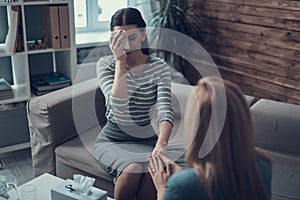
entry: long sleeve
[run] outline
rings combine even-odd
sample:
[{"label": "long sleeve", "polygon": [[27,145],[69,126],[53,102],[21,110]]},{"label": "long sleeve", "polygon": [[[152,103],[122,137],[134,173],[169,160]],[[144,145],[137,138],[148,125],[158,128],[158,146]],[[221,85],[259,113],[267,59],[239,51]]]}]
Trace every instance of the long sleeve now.
[{"label": "long sleeve", "polygon": [[99,82],[100,89],[101,89],[106,99],[106,108],[111,109],[118,114],[118,112],[125,112],[123,111],[127,108],[128,102],[128,98],[126,99],[120,99],[112,96],[111,93],[114,77],[115,70],[114,61],[112,57],[109,56],[101,58],[100,59],[97,64],[97,75]]},{"label": "long sleeve", "polygon": [[174,120],[172,104],[171,93],[171,75],[169,66],[164,62],[164,65],[160,74],[160,76],[157,85],[157,109],[158,111],[157,124],[160,124],[161,121],[168,121],[173,124],[173,120]]},{"label": "long sleeve", "polygon": [[118,124],[131,126],[136,124],[140,126],[144,126],[150,124],[151,121],[150,116],[150,110],[156,103],[158,112],[158,118],[157,122],[159,123],[164,120],[173,123],[173,113],[171,97],[171,75],[167,64],[163,59],[155,57],[149,57],[148,61],[140,73],[135,73],[127,69],[125,74],[128,93],[128,98],[124,99],[117,98],[111,93],[114,82],[115,74],[115,62],[113,56],[107,56],[100,59],[97,64],[97,76],[99,80],[99,85],[106,99],[106,109],[107,107],[106,115],[107,119]]}]

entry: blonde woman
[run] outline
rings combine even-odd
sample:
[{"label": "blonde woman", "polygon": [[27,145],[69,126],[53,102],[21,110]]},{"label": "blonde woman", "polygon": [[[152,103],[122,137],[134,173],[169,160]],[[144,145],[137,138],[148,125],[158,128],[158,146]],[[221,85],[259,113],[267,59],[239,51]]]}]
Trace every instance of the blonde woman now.
[{"label": "blonde woman", "polygon": [[[215,77],[209,77],[199,81],[193,95],[190,97],[185,120],[186,130],[185,134],[189,145],[187,146],[186,159],[189,169],[183,170],[168,158],[162,155],[149,157],[149,170],[155,186],[157,190],[157,198],[166,200],[183,199],[210,199],[245,200],[263,200],[270,199],[271,193],[271,179],[272,173],[270,160],[261,152],[254,148],[252,127],[250,113],[245,99],[242,92],[238,86],[231,82],[222,80]],[[226,105],[227,107],[224,125],[220,136],[217,142],[209,153],[204,158],[199,158],[199,153],[210,124],[212,105],[218,101],[217,97],[225,87],[226,96]],[[190,123],[195,112],[199,120],[197,124],[200,124],[194,130]],[[219,122],[212,121],[212,125],[216,126]],[[199,110],[195,111],[197,106],[199,106]]]}]

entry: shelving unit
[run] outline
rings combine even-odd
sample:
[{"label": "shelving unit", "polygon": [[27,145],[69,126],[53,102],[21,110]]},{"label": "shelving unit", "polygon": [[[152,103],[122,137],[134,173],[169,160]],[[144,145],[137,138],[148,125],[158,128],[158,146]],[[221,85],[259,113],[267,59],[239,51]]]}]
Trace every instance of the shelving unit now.
[{"label": "shelving unit", "polygon": [[[0,100],[0,105],[5,104],[17,104],[23,103],[24,105],[16,109],[6,110],[0,110],[0,153],[30,147],[28,127],[24,127],[27,121],[25,105],[27,101],[32,98],[30,84],[30,77],[35,75],[58,72],[70,78],[73,84],[76,74],[76,65],[77,67],[76,55],[75,34],[74,19],[73,0],[62,0],[58,1],[48,0],[19,0],[12,3],[0,2],[0,43],[4,43],[8,29],[8,19],[7,6],[19,6],[21,13],[21,52],[14,53],[6,52],[0,52],[0,78],[3,77],[11,84],[14,94],[14,98]],[[70,45],[68,48],[50,48],[34,50],[29,50],[29,41],[41,40],[43,33],[42,26],[48,16],[41,13],[41,9],[46,6],[67,6],[68,14],[69,35]],[[24,119],[20,118],[16,121],[15,116],[23,115]],[[9,138],[5,145],[2,141],[2,138]],[[15,129],[18,125],[20,125],[19,129]]]}]

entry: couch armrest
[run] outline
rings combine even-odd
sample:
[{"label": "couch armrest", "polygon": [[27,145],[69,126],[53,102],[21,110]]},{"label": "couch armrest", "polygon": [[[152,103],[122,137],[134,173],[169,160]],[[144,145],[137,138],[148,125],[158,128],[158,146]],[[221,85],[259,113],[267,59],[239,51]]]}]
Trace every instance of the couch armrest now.
[{"label": "couch armrest", "polygon": [[254,135],[255,145],[259,146],[259,147],[284,154],[291,154],[300,157],[300,153],[299,144],[300,136],[299,132],[300,128],[300,106],[287,103],[279,102],[271,100],[263,99],[259,99],[250,109],[252,115],[252,119],[254,128]]},{"label": "couch armrest", "polygon": [[54,151],[56,146],[95,126],[103,125],[106,121],[105,114],[105,99],[101,91],[98,86],[96,79],[92,79],[45,95],[34,98],[28,101],[27,106],[27,111],[30,135],[34,173],[37,176],[46,172],[53,174],[55,174],[55,155]]}]

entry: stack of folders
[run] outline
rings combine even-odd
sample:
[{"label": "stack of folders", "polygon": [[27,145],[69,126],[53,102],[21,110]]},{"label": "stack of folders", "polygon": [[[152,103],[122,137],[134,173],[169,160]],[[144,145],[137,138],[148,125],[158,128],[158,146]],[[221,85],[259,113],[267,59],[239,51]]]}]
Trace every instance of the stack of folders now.
[{"label": "stack of folders", "polygon": [[40,75],[32,76],[31,79],[31,89],[34,94],[38,96],[46,94],[54,91],[60,89],[64,88],[71,85],[71,80],[67,77],[59,73],[55,73]]},{"label": "stack of folders", "polygon": [[69,48],[70,46],[70,38],[69,33],[70,35],[69,24],[69,9],[67,4],[63,4],[59,5],[46,5],[41,7],[41,13],[40,15],[42,16],[43,20],[41,20],[41,24],[42,34],[46,42],[47,48],[59,49],[62,48]]},{"label": "stack of folders", "polygon": [[14,94],[11,86],[4,78],[0,78],[0,100],[12,98],[14,97]]}]

